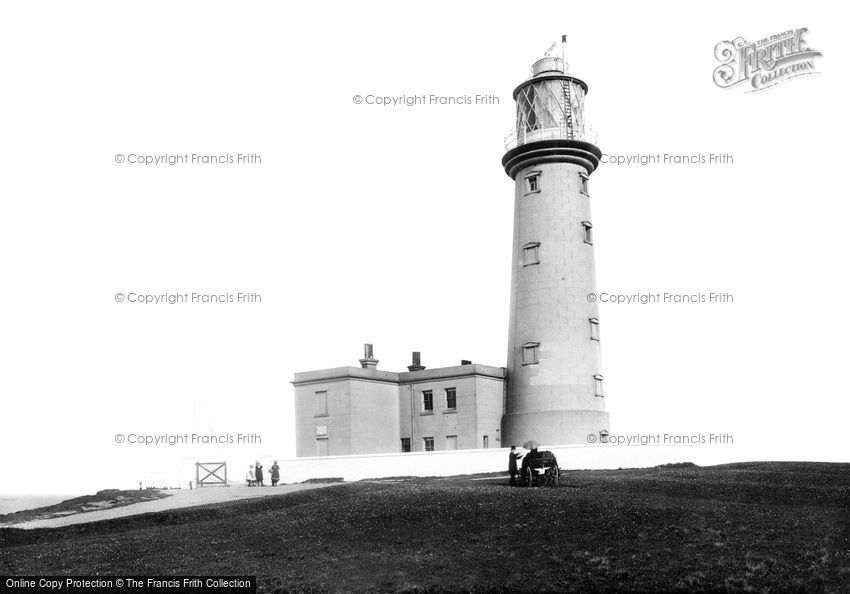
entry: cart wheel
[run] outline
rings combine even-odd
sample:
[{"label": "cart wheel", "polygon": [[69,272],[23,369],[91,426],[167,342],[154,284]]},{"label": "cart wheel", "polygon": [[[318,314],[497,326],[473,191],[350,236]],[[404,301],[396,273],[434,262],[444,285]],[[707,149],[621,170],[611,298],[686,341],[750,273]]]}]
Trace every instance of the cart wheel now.
[{"label": "cart wheel", "polygon": [[526,474],[525,478],[527,487],[533,487],[534,485],[534,473],[533,471],[529,466],[526,470]]},{"label": "cart wheel", "polygon": [[549,476],[549,484],[553,486],[557,486],[559,482],[559,469],[557,465],[555,465],[550,469]]}]

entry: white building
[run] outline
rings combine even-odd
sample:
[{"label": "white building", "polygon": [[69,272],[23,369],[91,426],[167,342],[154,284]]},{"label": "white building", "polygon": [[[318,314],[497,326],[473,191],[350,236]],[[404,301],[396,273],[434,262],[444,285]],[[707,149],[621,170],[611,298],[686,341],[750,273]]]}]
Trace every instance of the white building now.
[{"label": "white building", "polygon": [[475,364],[465,361],[459,366],[427,369],[420,364],[419,353],[413,353],[413,363],[406,372],[378,371],[371,345],[367,345],[360,367],[342,367],[296,374],[293,382],[295,390],[296,457],[500,447],[501,420],[504,408],[504,368]]}]

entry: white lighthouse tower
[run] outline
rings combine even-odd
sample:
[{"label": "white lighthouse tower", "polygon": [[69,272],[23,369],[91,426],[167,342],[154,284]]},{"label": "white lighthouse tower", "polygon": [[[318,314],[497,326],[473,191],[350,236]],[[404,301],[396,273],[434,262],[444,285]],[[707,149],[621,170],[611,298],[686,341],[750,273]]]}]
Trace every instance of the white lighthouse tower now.
[{"label": "white lighthouse tower", "polygon": [[503,420],[502,443],[521,445],[529,439],[548,445],[587,443],[607,434],[610,422],[605,407],[595,275],[589,178],[599,164],[601,153],[584,119],[584,100],[589,88],[584,82],[569,74],[564,55],[566,40],[565,36],[532,66],[532,76],[513,91],[516,107],[516,129],[507,142],[508,151],[501,160],[506,172],[515,182],[515,201],[506,404]]}]

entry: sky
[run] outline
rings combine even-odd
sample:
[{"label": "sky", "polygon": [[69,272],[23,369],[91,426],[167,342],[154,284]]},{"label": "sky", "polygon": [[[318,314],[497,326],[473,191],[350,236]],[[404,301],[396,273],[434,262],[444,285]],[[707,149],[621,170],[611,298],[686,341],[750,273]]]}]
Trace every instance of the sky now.
[{"label": "sky", "polygon": [[[701,460],[847,460],[845,425],[850,412],[846,379],[848,207],[844,194],[848,51],[842,26],[828,3],[718,2],[698,7],[676,3],[479,2],[246,4],[191,2],[33,2],[0,7],[3,95],[0,99],[0,247],[4,280],[0,298],[0,493],[69,493],[155,482],[167,473],[186,473],[198,459],[229,459],[239,468],[250,460],[294,457],[292,377],[298,371],[358,364],[364,342],[373,344],[382,369],[403,370],[416,350],[429,368],[457,364],[462,359],[503,367],[506,359],[514,185],[499,164],[515,117],[511,92],[554,41],[567,34],[569,71],[589,84],[586,113],[605,155],[732,155],[731,164],[603,164],[591,178],[598,295],[723,293],[733,298],[722,303],[600,303],[602,354],[612,435],[730,433],[734,447],[701,452]],[[758,93],[714,85],[715,45],[740,36],[752,42],[803,26],[809,46],[820,51],[816,75],[799,77]],[[261,436],[261,443],[163,445],[117,442],[117,437],[192,434]],[[368,97],[493,95],[498,100],[476,105],[375,105]],[[143,156],[259,154],[262,162],[160,165],[131,162]],[[261,301],[242,303],[138,303],[136,295],[259,294]]]}]

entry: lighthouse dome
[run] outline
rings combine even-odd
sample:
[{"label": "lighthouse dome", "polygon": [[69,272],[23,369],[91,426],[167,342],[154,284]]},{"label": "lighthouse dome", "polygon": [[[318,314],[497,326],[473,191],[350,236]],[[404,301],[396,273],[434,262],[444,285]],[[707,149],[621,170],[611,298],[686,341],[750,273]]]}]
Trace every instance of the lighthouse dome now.
[{"label": "lighthouse dome", "polygon": [[532,75],[535,77],[547,73],[553,73],[566,74],[568,66],[562,58],[553,56],[547,56],[536,61],[532,66]]}]

